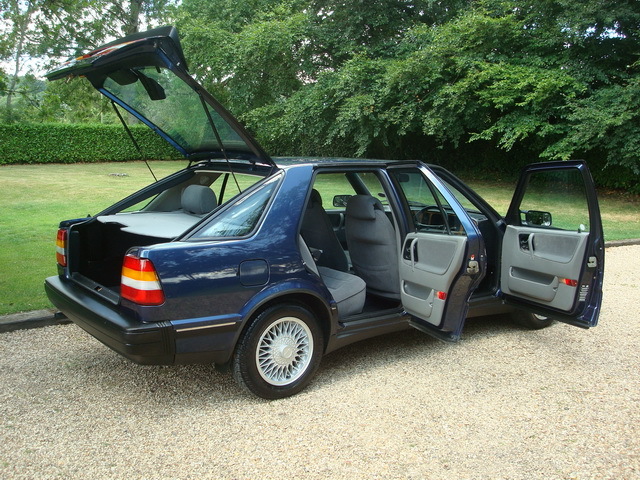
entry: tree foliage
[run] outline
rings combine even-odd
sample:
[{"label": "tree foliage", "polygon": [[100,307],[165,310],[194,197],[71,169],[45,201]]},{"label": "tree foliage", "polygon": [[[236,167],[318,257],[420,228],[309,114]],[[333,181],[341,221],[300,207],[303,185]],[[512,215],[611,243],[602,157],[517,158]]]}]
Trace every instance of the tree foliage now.
[{"label": "tree foliage", "polygon": [[[191,72],[253,130],[271,154],[358,156],[386,158],[418,158],[481,171],[517,171],[522,164],[541,159],[587,158],[602,185],[640,190],[640,110],[640,2],[628,0],[282,0],[132,0],[124,3],[107,0],[36,0],[17,3],[62,8],[48,17],[52,30],[40,29],[50,37],[64,37],[68,31],[75,35],[66,48],[85,46],[91,26],[95,40],[135,30],[145,18],[169,17],[179,28]],[[84,113],[75,108],[88,93],[73,85],[50,87],[41,94],[40,120],[70,119],[83,120],[88,112],[108,120],[107,105],[91,98]],[[102,22],[79,23],[63,14],[88,4],[101,6],[106,15]],[[16,40],[0,41],[0,51],[17,46]],[[69,100],[67,89],[71,89],[79,95]],[[3,82],[10,85],[9,71]],[[51,46],[38,51],[55,51]]]},{"label": "tree foliage", "polygon": [[218,24],[209,29],[207,15],[188,13],[197,0],[184,0],[179,25],[190,33],[196,29],[201,38],[218,38],[205,48],[206,42],[192,43],[188,35],[184,43],[197,51],[196,74],[206,78],[258,135],[270,151],[281,154],[318,154],[401,158],[416,157],[464,163],[485,169],[517,169],[524,163],[541,159],[588,158],[602,181],[614,186],[637,189],[640,172],[640,124],[638,117],[638,56],[640,52],[640,3],[611,0],[489,0],[449,2],[384,0],[379,2],[324,0],[301,2],[261,2],[251,14],[234,17],[227,1],[208,2]]}]

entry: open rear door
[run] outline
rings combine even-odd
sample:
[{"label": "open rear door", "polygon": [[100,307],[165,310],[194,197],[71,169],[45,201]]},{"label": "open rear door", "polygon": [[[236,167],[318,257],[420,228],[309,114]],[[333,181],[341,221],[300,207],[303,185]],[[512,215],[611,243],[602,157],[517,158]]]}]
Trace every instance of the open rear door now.
[{"label": "open rear door", "polygon": [[446,341],[458,341],[467,314],[469,298],[484,276],[486,269],[486,257],[484,244],[477,226],[456,198],[427,166],[420,164],[414,166],[392,167],[388,170],[405,197],[406,203],[405,207],[413,220],[412,231],[403,239],[399,262],[400,289],[403,308],[412,315],[411,326]]},{"label": "open rear door", "polygon": [[584,328],[596,326],[601,305],[604,262],[604,239],[599,207],[592,178],[585,161],[535,163],[524,168],[506,218],[507,226],[503,241],[501,255],[501,289],[506,301],[520,308]]}]

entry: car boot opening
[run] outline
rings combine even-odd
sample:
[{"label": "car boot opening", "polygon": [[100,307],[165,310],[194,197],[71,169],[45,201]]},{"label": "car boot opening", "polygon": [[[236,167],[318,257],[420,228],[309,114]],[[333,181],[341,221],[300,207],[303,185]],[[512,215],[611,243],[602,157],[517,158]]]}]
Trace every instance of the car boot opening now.
[{"label": "car boot opening", "polygon": [[79,274],[102,286],[115,291],[119,290],[123,260],[126,253],[133,246],[147,246],[167,242],[169,238],[150,236],[126,231],[126,225],[115,222],[103,223],[98,216],[97,218],[82,224],[72,227],[70,234],[70,244],[71,260],[69,265],[71,275]]}]

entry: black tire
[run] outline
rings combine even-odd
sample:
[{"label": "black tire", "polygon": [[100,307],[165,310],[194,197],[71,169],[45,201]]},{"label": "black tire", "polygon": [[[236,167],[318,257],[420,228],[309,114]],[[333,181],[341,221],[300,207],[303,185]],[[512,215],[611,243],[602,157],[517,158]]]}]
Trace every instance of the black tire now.
[{"label": "black tire", "polygon": [[517,324],[528,329],[537,330],[541,329],[546,328],[553,324],[554,320],[550,318],[540,315],[520,310],[515,310],[511,315],[512,320]]},{"label": "black tire", "polygon": [[280,399],[296,394],[306,387],[319,366],[323,350],[323,333],[314,315],[305,307],[295,304],[279,304],[268,308],[257,315],[242,336],[234,353],[232,370],[234,378],[241,387],[258,396],[267,399]]}]

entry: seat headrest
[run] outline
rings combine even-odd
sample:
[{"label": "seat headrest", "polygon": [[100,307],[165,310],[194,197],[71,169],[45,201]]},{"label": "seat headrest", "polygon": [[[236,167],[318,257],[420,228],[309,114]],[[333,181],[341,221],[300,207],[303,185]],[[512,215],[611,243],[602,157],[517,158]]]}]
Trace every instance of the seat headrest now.
[{"label": "seat headrest", "polygon": [[346,216],[363,220],[372,220],[376,219],[375,210],[385,211],[380,201],[373,196],[365,195],[356,195],[349,198],[346,209]]},{"label": "seat headrest", "polygon": [[216,195],[209,187],[201,185],[190,185],[182,192],[181,203],[182,209],[192,214],[201,215],[211,212],[217,205]]}]

